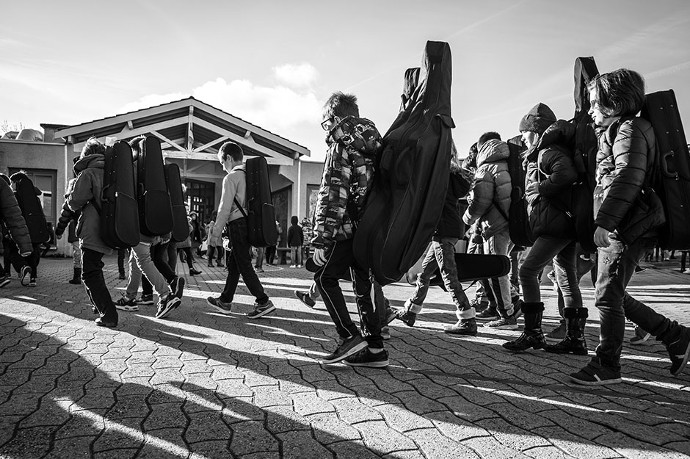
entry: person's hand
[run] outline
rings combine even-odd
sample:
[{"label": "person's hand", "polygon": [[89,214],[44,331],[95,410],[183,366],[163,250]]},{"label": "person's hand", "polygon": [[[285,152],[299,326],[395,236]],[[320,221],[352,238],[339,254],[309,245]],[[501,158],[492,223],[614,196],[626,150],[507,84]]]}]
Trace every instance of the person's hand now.
[{"label": "person's hand", "polygon": [[313,255],[313,259],[316,265],[319,266],[324,266],[327,260],[326,255],[326,250],[324,249],[315,249]]},{"label": "person's hand", "polygon": [[56,239],[59,240],[62,238],[62,234],[57,235],[56,233]]},{"label": "person's hand", "polygon": [[605,229],[600,227],[596,227],[594,234],[594,242],[597,247],[607,247],[610,245],[610,241],[609,237],[610,233],[609,231]]}]

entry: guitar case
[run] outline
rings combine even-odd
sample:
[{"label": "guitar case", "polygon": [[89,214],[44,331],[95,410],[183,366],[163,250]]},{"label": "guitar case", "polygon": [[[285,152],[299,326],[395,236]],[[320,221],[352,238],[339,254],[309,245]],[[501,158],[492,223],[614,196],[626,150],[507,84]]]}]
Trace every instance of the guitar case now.
[{"label": "guitar case", "polygon": [[141,141],[141,154],[137,161],[137,191],[137,198],[139,210],[139,220],[141,233],[147,236],[159,236],[171,232],[173,228],[173,219],[170,196],[167,189],[163,159],[160,140],[154,136],[149,136]]},{"label": "guitar case", "polygon": [[[458,275],[458,281],[463,282],[474,281],[507,275],[510,271],[511,267],[510,258],[504,255],[482,254],[455,253],[455,259]],[[418,261],[405,275],[406,282],[415,286],[418,275],[422,270],[422,264],[425,254]],[[445,291],[445,286],[440,274],[440,270],[438,270],[431,279],[430,285],[441,286]]]},{"label": "guitar case", "polygon": [[34,245],[48,242],[50,239],[50,234],[48,230],[47,224],[39,196],[41,192],[27,175],[22,172],[17,172],[10,177],[11,181],[15,183],[15,195],[25,221],[28,228],[31,241]]},{"label": "guitar case", "polygon": [[106,147],[104,171],[104,183],[101,204],[101,208],[97,209],[100,215],[101,237],[106,245],[114,249],[133,247],[137,245],[140,241],[138,206],[135,197],[134,168],[132,161],[132,152],[128,142],[118,141],[112,146]]},{"label": "guitar case", "polygon": [[181,242],[189,237],[189,230],[187,216],[187,212],[185,206],[179,167],[177,164],[168,164],[164,166],[166,181],[170,198],[173,221],[173,226],[171,238],[172,242]]},{"label": "guitar case", "polygon": [[[276,224],[275,211],[272,201],[268,165],[264,157],[260,156],[247,159],[245,163],[246,179],[246,193],[247,205],[246,213],[248,232],[248,243],[254,247],[266,247],[276,245],[278,236]],[[244,212],[244,210],[235,199],[236,204]]]},{"label": "guitar case", "polygon": [[382,286],[392,282],[397,282],[418,259],[431,239],[439,220],[447,191],[452,143],[451,130],[455,125],[452,119],[450,101],[452,73],[451,53],[448,43],[428,41],[424,52],[425,76],[414,91],[406,107],[398,116],[382,139],[382,149],[371,188],[353,240],[353,255],[359,265],[370,270],[378,283]]}]

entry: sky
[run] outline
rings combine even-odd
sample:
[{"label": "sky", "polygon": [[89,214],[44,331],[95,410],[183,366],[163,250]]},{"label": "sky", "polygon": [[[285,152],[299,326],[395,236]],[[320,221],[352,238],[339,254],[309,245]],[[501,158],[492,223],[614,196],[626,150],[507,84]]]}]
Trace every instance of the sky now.
[{"label": "sky", "polygon": [[40,129],[40,123],[78,124],[191,96],[308,148],[314,161],[323,161],[325,154],[324,134],[320,125],[323,104],[334,90],[357,95],[362,116],[374,121],[383,135],[398,113],[405,69],[421,66],[426,40],[449,42],[453,58],[452,114],[456,127],[452,134],[462,156],[484,131],[497,131],[507,138],[517,135],[520,118],[539,101],[548,104],[560,119],[573,116],[573,68],[577,56],[594,56],[601,73],[624,67],[638,71],[646,78],[647,92],[674,88],[685,128],[690,127],[690,0],[580,0],[576,2],[549,0],[424,0],[349,0],[343,3],[306,0],[163,1],[123,0],[115,2],[69,1],[30,1],[5,3],[0,11],[0,125]]}]

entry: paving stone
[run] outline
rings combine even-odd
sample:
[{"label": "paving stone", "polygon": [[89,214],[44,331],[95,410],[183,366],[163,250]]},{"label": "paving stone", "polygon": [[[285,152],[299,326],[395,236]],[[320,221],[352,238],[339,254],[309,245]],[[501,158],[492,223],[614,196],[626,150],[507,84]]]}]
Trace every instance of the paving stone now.
[{"label": "paving stone", "polygon": [[274,434],[285,432],[298,431],[303,430],[310,431],[309,419],[304,416],[293,411],[292,407],[282,406],[276,406],[266,410],[266,428]]},{"label": "paving stone", "polygon": [[528,456],[502,444],[493,437],[476,437],[460,442],[465,446],[473,451],[478,457],[488,459],[500,459],[515,458],[526,459]]},{"label": "paving stone", "polygon": [[[552,426],[554,427],[547,427],[537,428],[532,431],[535,434],[546,438],[561,451],[563,451],[566,455],[579,458],[598,459],[621,457],[617,452],[611,449],[587,440],[560,427]],[[526,454],[531,455],[529,450]]]},{"label": "paving stone", "polygon": [[588,416],[582,418],[572,415],[561,409],[552,410],[541,412],[540,415],[552,421],[558,426],[573,434],[585,439],[592,440],[600,436],[608,433],[610,430],[597,423],[590,422],[588,419],[594,413],[589,411]]},{"label": "paving stone", "polygon": [[305,459],[320,459],[333,457],[332,453],[320,444],[311,436],[311,432],[307,429],[306,431],[290,432],[279,433],[277,436],[282,442],[281,456],[284,458]]},{"label": "paving stone", "polygon": [[382,420],[382,415],[374,409],[369,407],[354,399],[338,399],[330,401],[336,409],[338,415],[341,419],[350,424],[355,424],[360,422]]},{"label": "paving stone", "polygon": [[221,413],[217,412],[205,411],[207,412],[201,412],[189,414],[189,424],[185,432],[184,436],[186,443],[192,443],[212,441],[220,441],[229,439],[232,435],[232,430],[223,422]]},{"label": "paving stone", "polygon": [[340,419],[336,413],[321,413],[313,415],[307,416],[313,431],[314,436],[319,443],[326,445],[344,440],[360,440],[362,437],[358,430]]},{"label": "paving stone", "polygon": [[192,454],[189,459],[203,459],[221,457],[231,457],[229,449],[229,437],[224,440],[212,441],[207,441],[197,442],[189,445],[189,449]]},{"label": "paving stone", "polygon": [[382,454],[372,450],[361,441],[342,441],[328,445],[328,449],[334,453],[336,458],[341,459],[357,458],[360,459],[369,459],[380,458]]},{"label": "paving stone", "polygon": [[169,403],[152,405],[150,414],[146,419],[144,423],[144,429],[147,431],[152,430],[176,428],[183,428],[187,426],[187,419],[184,415],[181,408],[182,401],[175,403]]},{"label": "paving stone", "polygon": [[442,404],[452,411],[453,414],[467,421],[473,422],[482,419],[497,417],[496,413],[491,410],[471,402],[460,396],[456,396],[450,397],[445,397],[438,400],[438,402]]},{"label": "paving stone", "polygon": [[399,432],[406,432],[417,429],[425,429],[434,427],[433,423],[422,415],[409,411],[401,405],[386,404],[377,406],[376,409],[383,417],[387,425]]},{"label": "paving stone", "polygon": [[258,407],[252,404],[252,397],[236,397],[223,400],[224,407],[223,412],[223,419],[226,423],[231,424],[251,420],[263,422],[266,416],[265,411]]},{"label": "paving stone", "polygon": [[289,394],[279,391],[277,387],[273,386],[262,386],[254,388],[254,404],[259,407],[263,408],[283,405],[284,406],[292,406],[292,399]]},{"label": "paving stone", "polygon": [[144,418],[149,414],[150,409],[146,401],[147,397],[144,395],[120,395],[119,392],[115,403],[107,412],[107,418],[116,421],[125,418]]},{"label": "paving stone", "polygon": [[314,392],[304,392],[306,393],[293,394],[292,397],[294,411],[303,416],[307,416],[319,413],[335,412],[335,407],[327,401],[321,398]]},{"label": "paving stone", "polygon": [[56,429],[52,427],[33,427],[25,429],[18,429],[12,439],[4,444],[0,449],[0,457],[17,458],[33,458],[40,457],[49,452],[51,434]]},{"label": "paving stone", "polygon": [[262,422],[250,421],[245,421],[233,425],[232,428],[234,433],[230,447],[233,454],[242,456],[253,453],[272,452],[279,452],[279,444],[277,440],[264,426]]},{"label": "paving stone", "polygon": [[357,424],[356,427],[362,435],[364,443],[367,447],[381,455],[385,455],[394,451],[416,449],[415,443],[411,439],[404,435],[387,426],[385,422],[381,421],[366,421]]},{"label": "paving stone", "polygon": [[426,416],[442,434],[451,439],[456,441],[460,441],[472,438],[481,437],[491,437],[489,431],[473,423],[467,421],[447,411],[430,413]]},{"label": "paving stone", "polygon": [[551,446],[548,440],[536,435],[530,435],[529,431],[524,429],[520,426],[511,424],[503,419],[488,419],[475,422],[479,427],[483,427],[498,441],[502,444],[516,451],[523,451],[533,448],[543,446]]},{"label": "paving stone", "polygon": [[166,428],[145,432],[145,443],[138,453],[136,458],[156,458],[179,457],[188,451],[187,445],[183,441],[183,429],[177,428]]},{"label": "paving stone", "polygon": [[73,458],[78,459],[82,458],[86,459],[91,457],[90,446],[93,440],[92,438],[84,436],[75,436],[61,439],[56,439],[51,448],[49,453],[46,458],[54,459]]}]

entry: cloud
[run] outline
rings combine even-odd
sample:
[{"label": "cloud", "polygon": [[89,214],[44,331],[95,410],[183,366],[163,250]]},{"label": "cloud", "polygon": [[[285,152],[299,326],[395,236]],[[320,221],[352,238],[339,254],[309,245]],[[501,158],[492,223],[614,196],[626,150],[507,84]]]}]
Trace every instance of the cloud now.
[{"label": "cloud", "polygon": [[173,101],[182,99],[189,96],[189,94],[177,93],[171,93],[167,94],[152,94],[141,97],[139,100],[126,104],[117,111],[118,114],[130,112],[159,105]]},{"label": "cloud", "polygon": [[275,77],[279,82],[295,88],[309,88],[319,78],[319,73],[315,67],[308,63],[302,63],[300,64],[287,64],[280,66],[274,67],[273,70]]}]

